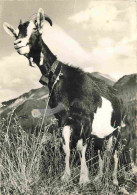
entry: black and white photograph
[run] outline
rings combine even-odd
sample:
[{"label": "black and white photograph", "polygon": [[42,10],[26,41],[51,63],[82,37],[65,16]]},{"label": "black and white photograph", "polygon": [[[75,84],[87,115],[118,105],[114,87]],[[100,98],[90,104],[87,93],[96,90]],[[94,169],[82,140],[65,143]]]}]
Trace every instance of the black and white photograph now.
[{"label": "black and white photograph", "polygon": [[137,99],[137,18],[137,0],[131,0],[12,0],[0,0],[0,118],[0,129],[1,133],[0,140],[0,195],[136,195],[137,166],[136,161],[136,141],[137,125],[136,121]]}]

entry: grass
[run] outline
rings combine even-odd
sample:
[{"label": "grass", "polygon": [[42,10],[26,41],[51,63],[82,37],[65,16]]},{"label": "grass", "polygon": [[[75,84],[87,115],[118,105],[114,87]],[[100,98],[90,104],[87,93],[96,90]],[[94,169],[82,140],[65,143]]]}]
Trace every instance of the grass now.
[{"label": "grass", "polygon": [[[14,117],[14,120],[11,120],[12,115],[9,115],[8,119],[1,119],[0,126],[2,131],[1,142],[1,160],[0,164],[1,174],[1,194],[4,195],[72,195],[70,194],[77,195],[108,195],[114,195],[123,194],[118,190],[124,188],[132,194],[135,190],[135,179],[131,169],[126,170],[126,168],[131,167],[131,162],[126,164],[127,167],[124,165],[119,165],[118,178],[120,184],[120,188],[113,185],[111,175],[112,177],[112,164],[111,160],[112,154],[105,152],[104,155],[105,159],[104,174],[97,182],[94,180],[98,170],[98,166],[97,156],[94,155],[91,142],[90,150],[87,151],[87,163],[90,169],[90,183],[85,186],[79,186],[78,182],[80,169],[79,160],[76,160],[77,155],[75,151],[73,151],[72,156],[71,166],[72,174],[71,179],[68,184],[61,182],[61,177],[63,173],[64,167],[64,155],[61,148],[62,143],[60,137],[60,131],[55,131],[52,135],[48,131],[50,124],[44,128],[44,132],[40,131],[37,135],[33,134],[28,134],[23,130],[17,117]],[[123,158],[122,155],[123,146],[121,143],[119,150],[119,158]],[[56,121],[52,121],[52,125],[53,123]]]},{"label": "grass", "polygon": [[[128,101],[135,95],[134,91],[128,91],[126,94],[122,92],[120,95],[121,98],[125,98],[126,103],[124,104],[122,112],[126,115],[126,120],[130,123],[121,131],[122,139],[119,145],[118,155],[119,159],[118,176],[119,186],[114,186],[112,180],[113,167],[112,152],[105,151],[104,156],[105,160],[103,177],[98,179],[97,181],[94,180],[98,171],[98,157],[95,155],[92,142],[90,144],[89,148],[86,153],[87,164],[89,168],[90,183],[85,186],[79,186],[80,163],[76,151],[72,151],[71,164],[71,172],[72,174],[69,183],[63,183],[60,179],[63,174],[64,166],[64,154],[62,150],[62,142],[60,138],[60,131],[56,129],[53,133],[49,133],[50,126],[56,124],[56,122],[53,118],[43,129],[36,129],[33,134],[29,134],[27,129],[23,130],[18,117],[10,113],[6,119],[2,118],[0,122],[1,136],[1,156],[0,160],[1,180],[1,194],[4,195],[72,195],[122,195],[128,192],[131,195],[135,194],[136,187],[135,178],[131,168],[134,164],[136,156],[135,147],[136,149],[136,119],[135,121],[136,113],[136,100],[132,101]],[[122,163],[126,161],[126,164]],[[40,125],[41,121],[39,121]]]}]

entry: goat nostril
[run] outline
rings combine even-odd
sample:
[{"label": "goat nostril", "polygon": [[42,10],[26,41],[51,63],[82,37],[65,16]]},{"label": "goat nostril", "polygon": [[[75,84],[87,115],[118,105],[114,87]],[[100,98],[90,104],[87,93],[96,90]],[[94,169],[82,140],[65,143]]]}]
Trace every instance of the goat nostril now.
[{"label": "goat nostril", "polygon": [[21,41],[17,42],[20,43],[21,43]]}]

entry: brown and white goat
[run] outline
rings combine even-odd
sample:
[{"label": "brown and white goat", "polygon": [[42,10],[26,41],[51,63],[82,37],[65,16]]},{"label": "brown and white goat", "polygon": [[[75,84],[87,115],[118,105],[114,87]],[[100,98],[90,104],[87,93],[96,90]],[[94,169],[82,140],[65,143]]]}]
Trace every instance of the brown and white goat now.
[{"label": "brown and white goat", "polygon": [[[25,56],[29,59],[30,65],[36,64],[39,68],[43,76],[40,82],[43,84],[48,86],[50,94],[49,106],[53,108],[57,107],[60,103],[63,105],[64,109],[59,110],[59,113],[54,113],[58,121],[59,126],[62,132],[63,142],[63,147],[65,154],[65,172],[61,179],[67,182],[71,175],[70,168],[70,146],[76,147],[76,148],[80,154],[81,164],[80,179],[79,183],[82,184],[89,182],[89,172],[86,163],[85,155],[88,141],[91,136],[91,132],[95,133],[96,131],[103,132],[107,130],[109,134],[119,127],[121,123],[120,103],[116,97],[109,90],[103,93],[101,91],[93,79],[86,73],[78,68],[73,67],[58,61],[56,56],[52,53],[48,47],[44,42],[42,38],[43,28],[46,19],[52,27],[52,20],[47,16],[45,16],[43,9],[40,8],[38,12],[37,17],[32,20],[28,21],[24,23],[20,22],[17,30],[16,30],[8,24],[4,22],[4,28],[8,34],[15,37],[14,46],[18,53]],[[118,184],[117,178],[115,173],[114,175],[113,180],[114,184]],[[115,168],[115,172],[116,174],[117,162]],[[115,151],[115,160],[117,154]]]}]

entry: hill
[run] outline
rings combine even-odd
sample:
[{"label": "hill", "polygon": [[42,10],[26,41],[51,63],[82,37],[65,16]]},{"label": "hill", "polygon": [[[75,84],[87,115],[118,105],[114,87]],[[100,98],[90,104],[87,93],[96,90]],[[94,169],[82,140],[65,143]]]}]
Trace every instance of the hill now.
[{"label": "hill", "polygon": [[[14,99],[12,99],[8,101],[2,102],[2,106],[0,109],[0,118],[3,119],[12,116],[11,119],[14,119],[15,115],[17,117],[23,129],[28,132],[33,132],[36,126],[38,126],[38,124],[40,120],[40,118],[34,118],[32,115],[32,110],[35,109],[45,109],[46,107],[48,96],[48,91],[47,87],[40,87],[42,88],[34,89],[30,90],[30,91],[25,93],[18,97]],[[49,123],[49,118],[47,118],[45,123]]]},{"label": "hill", "polygon": [[[92,142],[89,153],[87,151],[88,165],[90,168],[89,172],[91,180],[87,186],[80,187],[78,184],[79,162],[72,166],[72,178],[68,186],[60,181],[64,168],[64,164],[63,164],[65,156],[61,149],[62,145],[60,130],[56,128],[54,123],[53,127],[54,133],[49,133],[49,126],[55,122],[52,117],[48,117],[44,122],[44,131],[38,131],[36,135],[33,133],[37,127],[41,126],[41,118],[33,118],[32,113],[32,109],[42,109],[46,107],[48,96],[48,90],[45,86],[40,88],[32,90],[14,99],[2,103],[2,107],[0,109],[0,122],[2,146],[1,153],[2,191],[5,195],[5,191],[11,194],[55,194],[66,194],[66,190],[70,194],[108,194],[109,191],[112,194],[124,194],[118,191],[121,189],[129,191],[130,194],[135,191],[135,179],[131,170],[127,171],[126,169],[131,166],[130,160],[126,165],[119,166],[118,177],[121,186],[114,186],[111,177],[113,169],[113,164],[111,161],[112,157],[112,153],[107,151],[104,158],[105,159],[104,166],[105,170],[102,178],[97,181],[94,180],[98,170],[98,164],[95,160],[96,157],[92,149]],[[131,148],[135,149],[135,130],[134,126],[135,117],[134,112],[135,110],[134,97],[136,86],[133,78],[133,84],[130,80],[133,76],[129,75],[125,79],[123,76],[114,86],[116,90],[106,83],[104,79],[100,79],[89,73],[89,75],[102,91],[111,89],[111,92],[118,92],[119,97],[123,99],[123,112],[126,116],[126,127],[122,130],[127,141],[126,144],[127,151]],[[118,152],[120,162],[122,161],[121,156],[121,152],[124,146],[122,144]],[[75,160],[76,154],[73,150],[72,155],[73,157],[72,164]],[[125,153],[126,158],[130,159],[129,155]],[[38,130],[42,130],[39,127]]]},{"label": "hill", "polygon": [[90,75],[101,80],[105,81],[109,86],[113,86],[115,82],[115,80],[108,75],[107,74],[103,74],[98,72],[93,72],[91,73],[90,74]]},{"label": "hill", "polygon": [[[28,92],[25,93],[16,98],[12,99],[8,101],[2,102],[2,105],[0,109],[0,119],[8,117],[13,111],[13,115],[12,119],[16,115],[18,118],[22,127],[25,131],[31,132],[33,131],[35,126],[37,126],[38,122],[40,118],[34,118],[32,115],[32,110],[37,109],[45,109],[46,107],[47,100],[48,96],[48,88],[44,86],[42,87],[37,89],[33,89]],[[95,73],[88,73],[91,78],[97,83],[102,91],[112,90],[112,93],[116,93],[111,88],[113,81],[107,79],[98,73],[97,72]],[[46,121],[50,122],[51,117],[47,117]]]}]

